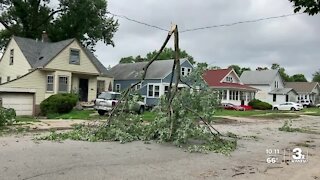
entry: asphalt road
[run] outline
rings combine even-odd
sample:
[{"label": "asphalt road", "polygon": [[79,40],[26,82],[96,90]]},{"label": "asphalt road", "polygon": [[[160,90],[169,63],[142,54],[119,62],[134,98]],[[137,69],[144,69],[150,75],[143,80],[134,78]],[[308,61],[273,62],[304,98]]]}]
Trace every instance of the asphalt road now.
[{"label": "asphalt road", "polygon": [[[229,156],[212,153],[206,154],[190,153],[169,144],[156,144],[158,143],[145,144],[142,142],[136,142],[124,144],[120,144],[116,142],[104,142],[92,143],[88,142],[66,141],[61,143],[44,141],[38,142],[34,142],[31,136],[27,136],[17,137],[13,136],[5,137],[0,137],[0,180],[57,180],[61,179],[80,180],[90,179],[94,180],[117,179],[273,179],[299,179],[303,177],[304,180],[320,178],[320,154],[319,150],[320,144],[320,135],[314,134],[281,132],[278,129],[284,122],[277,120],[269,122],[244,123],[221,125],[216,126],[220,130],[225,132],[229,131],[248,137],[238,140],[238,149]],[[296,143],[306,142],[310,143],[310,147],[300,147],[309,152],[309,162],[304,164],[287,164],[284,162],[279,162],[275,164],[267,164],[265,151],[269,148],[276,148],[282,150],[288,148],[297,147]],[[316,127],[320,128],[320,117],[309,117],[299,119],[294,121],[295,125],[300,125]],[[249,138],[254,135],[258,138]]]}]

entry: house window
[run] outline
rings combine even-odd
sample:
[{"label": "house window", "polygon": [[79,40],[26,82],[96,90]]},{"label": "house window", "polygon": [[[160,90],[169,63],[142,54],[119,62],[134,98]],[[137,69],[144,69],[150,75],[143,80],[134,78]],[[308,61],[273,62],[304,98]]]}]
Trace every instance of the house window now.
[{"label": "house window", "polygon": [[59,76],[59,86],[58,91],[61,92],[68,92],[68,77],[66,76]]},{"label": "house window", "polygon": [[309,96],[305,95],[305,99],[308,99],[308,97]]},{"label": "house window", "polygon": [[121,89],[121,85],[120,84],[116,84],[115,92],[116,90],[116,92],[120,92]]},{"label": "house window", "polygon": [[275,81],[275,88],[279,88],[279,82],[277,81]]},{"label": "house window", "polygon": [[160,86],[155,85],[154,88],[155,86],[154,97],[159,97],[160,95]]},{"label": "house window", "polygon": [[70,57],[69,64],[81,65],[80,64],[80,51],[78,50],[71,49],[70,52]]},{"label": "house window", "polygon": [[148,85],[148,97],[160,97],[160,86],[158,85]]},{"label": "house window", "polygon": [[273,94],[273,102],[276,102],[276,94]]},{"label": "house window", "polygon": [[53,92],[54,86],[54,76],[52,75],[48,75],[47,78],[47,87],[46,91],[51,92]]},{"label": "house window", "polygon": [[2,82],[2,77],[0,77],[0,85]]},{"label": "house window", "polygon": [[190,69],[189,67],[187,70],[187,75],[190,75],[192,71],[191,67]]},{"label": "house window", "polygon": [[153,85],[149,85],[148,88],[148,96],[151,97],[153,96],[153,91],[154,93],[153,89]]},{"label": "house window", "polygon": [[11,49],[10,52],[10,61],[9,65],[13,65],[14,61],[14,49]]},{"label": "house window", "polygon": [[166,95],[169,91],[169,86],[164,86],[164,94]]},{"label": "house window", "polygon": [[234,91],[229,90],[229,100],[233,100],[234,98]]},{"label": "house window", "polygon": [[137,84],[136,86],[136,90],[142,89],[141,88],[141,84]]},{"label": "house window", "polygon": [[226,77],[226,81],[229,82],[233,82],[233,78],[231,77]]},{"label": "house window", "polygon": [[227,100],[227,90],[223,90],[223,99],[226,100]]},{"label": "house window", "polygon": [[101,94],[101,93],[105,91],[105,81],[103,80],[98,80],[97,83],[97,96]]},{"label": "house window", "polygon": [[235,100],[239,100],[239,91],[236,91],[235,94]]},{"label": "house window", "polygon": [[10,76],[7,76],[7,82],[11,81],[10,80]]},{"label": "house window", "polygon": [[185,72],[186,74],[185,69],[187,68],[182,67],[181,70],[181,75],[184,76],[185,76]]}]

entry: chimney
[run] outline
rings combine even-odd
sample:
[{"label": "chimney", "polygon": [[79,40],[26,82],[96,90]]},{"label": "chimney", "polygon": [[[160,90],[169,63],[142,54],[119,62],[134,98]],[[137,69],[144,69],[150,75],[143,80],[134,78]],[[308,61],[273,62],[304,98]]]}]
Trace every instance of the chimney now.
[{"label": "chimney", "polygon": [[44,31],[42,33],[42,42],[49,42],[49,38],[47,33],[48,32]]}]

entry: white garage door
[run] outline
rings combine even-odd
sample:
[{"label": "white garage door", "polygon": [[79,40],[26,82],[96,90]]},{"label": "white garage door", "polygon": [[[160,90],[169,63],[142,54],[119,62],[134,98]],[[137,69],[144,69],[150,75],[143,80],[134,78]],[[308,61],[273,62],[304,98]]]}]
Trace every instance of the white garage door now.
[{"label": "white garage door", "polygon": [[33,115],[33,99],[34,95],[29,93],[1,93],[0,96],[2,99],[2,106],[6,108],[12,108],[16,110],[16,114],[19,115]]}]

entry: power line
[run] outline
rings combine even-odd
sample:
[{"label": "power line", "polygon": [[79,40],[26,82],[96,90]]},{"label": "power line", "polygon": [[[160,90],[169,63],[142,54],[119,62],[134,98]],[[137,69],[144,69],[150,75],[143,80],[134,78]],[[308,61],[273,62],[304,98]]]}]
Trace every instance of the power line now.
[{"label": "power line", "polygon": [[237,25],[242,24],[248,23],[252,23],[262,21],[273,19],[283,18],[286,17],[298,15],[302,14],[304,13],[297,13],[295,14],[288,14],[284,15],[276,16],[269,17],[256,19],[252,20],[241,21],[232,23],[216,25],[209,26],[196,28],[188,29],[180,31],[180,33],[188,32],[193,31],[208,29],[221,27],[225,27]]},{"label": "power line", "polygon": [[170,31],[166,29],[155,25],[153,25],[143,22],[133,19],[123,15],[120,15],[109,12],[106,13],[112,15],[113,15],[113,16],[125,19],[136,23],[144,25],[150,27],[158,29],[164,31],[168,32]]},{"label": "power line", "polygon": [[[258,22],[261,21],[266,21],[266,20],[282,18],[299,15],[304,14],[302,13],[295,13],[291,14],[287,14],[278,16],[274,16],[262,18],[251,20],[240,21],[231,23],[216,25],[202,27],[187,29],[180,31],[180,33],[183,33],[188,32],[201,30],[208,29],[223,27],[227,27],[241,24]],[[160,30],[167,32],[169,32],[170,31],[166,29],[158,26],[149,24],[145,22],[139,21],[128,17],[124,15],[120,15],[109,12],[106,13],[109,14],[113,16],[121,18],[143,25]]]}]

